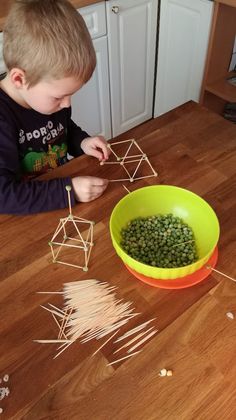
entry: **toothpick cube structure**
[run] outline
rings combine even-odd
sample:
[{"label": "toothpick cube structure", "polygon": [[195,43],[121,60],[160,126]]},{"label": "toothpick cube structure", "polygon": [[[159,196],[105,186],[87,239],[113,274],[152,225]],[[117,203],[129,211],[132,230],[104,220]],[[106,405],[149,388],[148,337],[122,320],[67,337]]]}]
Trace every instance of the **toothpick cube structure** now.
[{"label": "toothpick cube structure", "polygon": [[[100,162],[101,165],[108,164],[116,164],[121,165],[128,176],[126,178],[110,180],[110,182],[121,181],[128,181],[132,182],[136,180],[142,179],[155,176],[158,176],[157,172],[153,168],[146,154],[142,150],[134,139],[131,139],[118,142],[108,143],[108,146],[111,152],[116,159],[116,161],[104,161]],[[138,176],[137,173],[139,169],[145,163],[147,163],[150,169],[151,173],[145,176]],[[119,156],[115,151],[116,146],[121,144],[125,146],[125,152],[123,156]],[[128,168],[130,164],[137,163],[131,173],[131,171]]]},{"label": "toothpick cube structure", "polygon": [[[93,241],[93,232],[94,222],[73,215],[71,209],[71,202],[70,195],[71,187],[66,185],[66,189],[68,193],[69,211],[68,217],[60,219],[60,221],[52,238],[49,244],[51,250],[54,263],[58,263],[74,267],[83,269],[83,271],[88,271],[88,265],[92,248],[94,244]],[[63,250],[67,250],[71,248],[79,250],[78,256],[76,253],[76,261],[79,260],[83,265],[73,263],[64,261],[58,259],[61,255]],[[85,231],[81,232],[81,226],[85,226]]]}]

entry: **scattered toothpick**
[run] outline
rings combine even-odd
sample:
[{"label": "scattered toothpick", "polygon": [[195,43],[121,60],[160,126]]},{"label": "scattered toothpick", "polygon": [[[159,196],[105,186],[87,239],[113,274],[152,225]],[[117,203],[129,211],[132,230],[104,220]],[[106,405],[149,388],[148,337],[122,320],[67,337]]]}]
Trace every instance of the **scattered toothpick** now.
[{"label": "scattered toothpick", "polygon": [[107,366],[110,366],[119,362],[135,355],[141,352],[143,350],[139,350],[139,351],[133,353],[125,356],[119,359],[109,363]]},{"label": "scattered toothpick", "polygon": [[123,340],[131,335],[132,335],[137,332],[144,328],[145,327],[150,323],[156,319],[157,318],[153,318],[153,319],[147,321],[132,329],[125,333],[114,342],[116,343],[122,340]]},{"label": "scattered toothpick", "polygon": [[103,343],[92,355],[93,356],[99,352],[113,337],[117,334],[119,330],[117,331]]},{"label": "scattered toothpick", "polygon": [[129,193],[130,193],[130,191],[126,186],[122,184],[123,188]]},{"label": "scattered toothpick", "polygon": [[136,349],[138,347],[150,338],[155,334],[157,333],[157,330],[155,330],[151,332],[141,340],[128,350],[127,353],[129,353]]},{"label": "scattered toothpick", "polygon": [[215,272],[233,281],[234,282],[236,282],[236,279],[218,270],[214,268],[210,265],[207,265],[206,268]]},{"label": "scattered toothpick", "polygon": [[126,343],[114,352],[114,354],[129,346],[134,342],[138,340],[140,338],[144,336],[148,332],[154,328],[152,327],[151,327],[147,330],[142,332],[133,338],[128,342]]}]

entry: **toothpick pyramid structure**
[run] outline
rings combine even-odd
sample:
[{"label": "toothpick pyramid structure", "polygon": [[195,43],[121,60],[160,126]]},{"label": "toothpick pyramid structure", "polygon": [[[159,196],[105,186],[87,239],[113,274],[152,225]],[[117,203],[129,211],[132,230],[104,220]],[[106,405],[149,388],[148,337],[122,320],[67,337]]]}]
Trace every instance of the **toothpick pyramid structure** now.
[{"label": "toothpick pyramid structure", "polygon": [[[71,198],[70,196],[71,186],[65,186],[68,193],[69,213],[68,217],[60,219],[60,221],[52,238],[49,244],[52,254],[53,258],[53,262],[71,266],[74,267],[83,269],[83,271],[88,271],[88,265],[92,248],[94,244],[93,241],[93,232],[94,222],[73,215],[71,208]],[[84,259],[84,265],[79,265],[63,261],[58,259],[59,256],[64,248],[76,248],[82,252],[82,262]],[[72,227],[75,231],[75,237],[69,236],[68,231]],[[81,225],[87,225],[88,228],[85,232],[81,233],[80,229]],[[61,241],[59,240],[63,234],[63,240]]]},{"label": "toothpick pyramid structure", "polygon": [[[134,139],[131,139],[118,142],[108,143],[108,147],[111,151],[111,152],[115,157],[117,161],[104,161],[100,162],[100,165],[109,164],[118,164],[122,166],[127,174],[128,178],[109,180],[110,182],[121,181],[128,181],[132,182],[136,180],[142,179],[155,176],[158,176],[157,172],[153,168],[146,154],[142,150]],[[138,169],[142,166],[141,165],[146,162],[149,166],[151,171],[151,175],[141,176],[137,176]],[[124,155],[125,156],[118,156],[113,147],[120,144],[124,144],[128,146]],[[128,169],[128,165],[132,163],[136,163],[137,161],[137,165],[132,174]],[[133,155],[129,153],[131,153],[131,149],[137,149],[137,154]]]}]

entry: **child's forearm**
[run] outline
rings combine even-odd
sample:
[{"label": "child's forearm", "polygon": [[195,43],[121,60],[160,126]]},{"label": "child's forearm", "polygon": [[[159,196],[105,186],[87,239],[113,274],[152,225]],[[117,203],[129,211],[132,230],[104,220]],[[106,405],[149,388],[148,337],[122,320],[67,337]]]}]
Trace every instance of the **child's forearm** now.
[{"label": "child's forearm", "polygon": [[[67,207],[68,206],[67,195],[65,188],[66,185],[71,185],[71,178],[65,178],[55,179],[48,181],[40,181],[18,182],[6,176],[0,175],[0,213],[5,214],[24,215],[45,212]],[[75,202],[74,194],[72,192],[71,197],[72,206]]]}]

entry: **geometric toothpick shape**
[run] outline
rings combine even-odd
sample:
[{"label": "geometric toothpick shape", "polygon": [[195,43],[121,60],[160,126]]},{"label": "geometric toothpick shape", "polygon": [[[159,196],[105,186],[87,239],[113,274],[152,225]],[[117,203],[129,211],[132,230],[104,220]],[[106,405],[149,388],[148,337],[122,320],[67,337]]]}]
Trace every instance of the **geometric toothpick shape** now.
[{"label": "geometric toothpick shape", "polygon": [[[69,211],[68,217],[60,219],[60,221],[49,244],[52,253],[53,261],[62,264],[83,269],[83,271],[88,271],[88,265],[93,245],[93,236],[94,222],[73,215],[71,209],[71,204],[70,195],[71,187],[66,185],[66,189],[68,193]],[[61,255],[67,256],[67,260],[71,260],[71,257],[75,258],[75,263],[63,261],[63,256]],[[86,230],[81,230],[81,227],[86,227]],[[59,254],[62,259],[59,260]],[[81,264],[77,263],[78,259]]]},{"label": "geometric toothpick shape", "polygon": [[[134,139],[131,139],[118,142],[108,143],[108,146],[110,150],[112,155],[115,157],[115,161],[104,161],[100,162],[100,165],[110,164],[117,164],[123,167],[124,170],[128,176],[128,178],[117,179],[109,180],[110,182],[123,181],[128,181],[132,182],[136,180],[142,179],[155,176],[158,176],[157,172],[153,168],[147,156],[140,147]],[[151,174],[143,176],[138,176],[137,173],[139,169],[144,163],[148,165],[149,169],[151,170]],[[126,149],[121,157],[116,150],[117,145],[122,145]],[[132,172],[130,168],[131,165],[132,164]],[[133,165],[134,163],[137,165]]]}]

